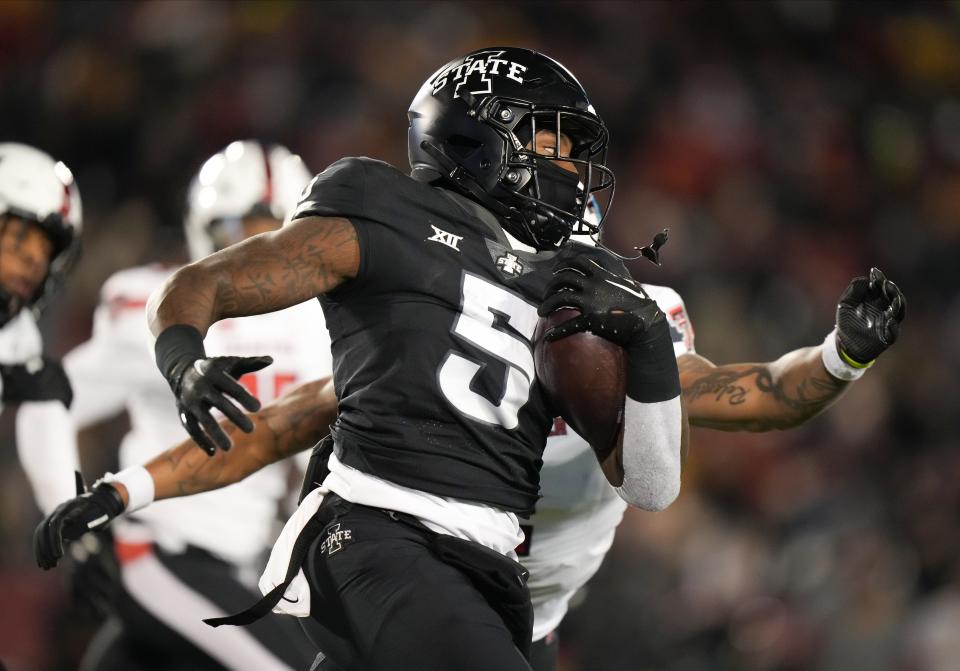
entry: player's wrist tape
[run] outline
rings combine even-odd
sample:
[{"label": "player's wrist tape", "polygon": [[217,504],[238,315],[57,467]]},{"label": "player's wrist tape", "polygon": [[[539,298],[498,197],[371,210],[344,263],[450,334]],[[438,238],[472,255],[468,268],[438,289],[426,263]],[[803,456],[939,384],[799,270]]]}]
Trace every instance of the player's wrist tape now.
[{"label": "player's wrist tape", "polygon": [[681,392],[677,362],[670,331],[666,319],[659,319],[644,335],[643,340],[631,344],[627,349],[626,394],[633,400],[643,403],[651,403],[665,401],[679,396]]},{"label": "player's wrist tape", "polygon": [[123,470],[116,474],[110,473],[105,474],[101,481],[105,483],[120,483],[126,488],[128,495],[128,502],[124,512],[130,513],[146,506],[154,501],[155,493],[155,485],[152,477],[144,466],[135,466]]},{"label": "player's wrist tape", "polygon": [[155,355],[158,368],[174,389],[187,364],[206,357],[202,334],[194,327],[184,324],[176,324],[165,329],[158,337],[155,344]]},{"label": "player's wrist tape", "polygon": [[863,364],[853,360],[842,352],[837,341],[837,332],[835,327],[826,337],[821,347],[821,356],[824,367],[835,378],[846,381],[853,381],[859,379],[874,362]]}]

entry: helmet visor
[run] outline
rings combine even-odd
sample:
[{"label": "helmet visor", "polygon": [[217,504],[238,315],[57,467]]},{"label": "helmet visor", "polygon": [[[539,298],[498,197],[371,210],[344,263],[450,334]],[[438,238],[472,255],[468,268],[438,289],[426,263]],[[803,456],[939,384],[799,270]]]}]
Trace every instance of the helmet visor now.
[{"label": "helmet visor", "polygon": [[[559,106],[539,106],[519,100],[495,99],[485,106],[485,119],[508,137],[510,148],[506,169],[522,175],[528,175],[529,179],[517,180],[516,194],[526,198],[549,218],[556,217],[566,222],[574,234],[596,233],[601,223],[585,219],[587,203],[591,196],[602,201],[606,213],[612,201],[615,180],[612,172],[605,164],[609,134],[603,122],[593,114],[581,110]],[[569,188],[571,193],[558,193],[554,179],[545,176],[547,172],[539,168],[545,161],[574,175],[576,179]]]}]

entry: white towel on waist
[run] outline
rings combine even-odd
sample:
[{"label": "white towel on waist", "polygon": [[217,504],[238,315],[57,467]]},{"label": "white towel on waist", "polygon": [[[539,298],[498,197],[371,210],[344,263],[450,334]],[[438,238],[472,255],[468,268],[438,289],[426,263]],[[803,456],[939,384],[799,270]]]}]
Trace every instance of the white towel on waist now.
[{"label": "white towel on waist", "polygon": [[[287,522],[272,549],[270,557],[258,583],[261,593],[265,595],[278,585],[282,584],[285,580],[294,545],[304,527],[316,513],[329,490],[319,486],[307,495]],[[310,617],[310,589],[302,568],[300,568],[278,604],[274,607],[273,612],[298,617]]]}]

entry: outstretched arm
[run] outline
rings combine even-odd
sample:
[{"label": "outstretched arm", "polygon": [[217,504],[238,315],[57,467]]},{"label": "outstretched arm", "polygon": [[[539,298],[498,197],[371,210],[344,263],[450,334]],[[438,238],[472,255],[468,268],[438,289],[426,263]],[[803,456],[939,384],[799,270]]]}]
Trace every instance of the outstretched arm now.
[{"label": "outstretched arm", "polygon": [[[237,482],[263,467],[310,447],[327,433],[336,416],[336,401],[332,380],[327,378],[303,385],[288,393],[256,414],[256,430],[249,434],[235,433],[236,447],[228,452],[220,452],[209,458],[204,456],[188,441],[172,448],[155,458],[144,467],[130,468],[99,483],[89,492],[82,492],[82,482],[77,484],[77,496],[63,503],[40,523],[34,534],[34,551],[39,566],[45,570],[54,567],[63,555],[66,546],[87,532],[101,528],[118,516],[149,504],[152,500],[177,497],[209,491]],[[231,430],[224,419],[224,428]]]},{"label": "outstretched arm", "polygon": [[789,352],[775,361],[766,363],[743,363],[718,366],[698,354],[688,353],[678,358],[681,386],[691,425],[730,431],[764,431],[794,427],[812,418],[839,398],[850,382],[832,377],[822,364],[821,347],[808,347]]},{"label": "outstretched arm", "polygon": [[859,378],[896,339],[905,314],[905,299],[900,289],[875,267],[866,276],[854,278],[840,297],[836,315],[836,326],[821,346],[794,350],[769,363],[743,363],[718,366],[691,352],[678,358],[681,385],[691,424],[728,431],[764,431],[794,427],[812,418],[839,398],[850,382]]},{"label": "outstretched arm", "polygon": [[[230,435],[235,446],[229,451],[219,451],[212,457],[208,457],[196,449],[195,443],[187,440],[157,456],[144,466],[154,482],[155,500],[191,495],[220,488],[240,481],[263,467],[310,448],[326,435],[336,418],[337,405],[332,378],[328,377],[301,385],[250,416],[254,424],[253,433],[242,433],[224,419],[220,424]],[[114,483],[126,505],[128,494],[122,484]]]}]

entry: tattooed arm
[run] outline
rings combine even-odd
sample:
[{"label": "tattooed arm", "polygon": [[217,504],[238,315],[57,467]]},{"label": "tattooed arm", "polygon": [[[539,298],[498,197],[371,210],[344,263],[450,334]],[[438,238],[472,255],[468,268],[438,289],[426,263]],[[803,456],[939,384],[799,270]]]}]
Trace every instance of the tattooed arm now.
[{"label": "tattooed arm", "polygon": [[[101,528],[126,511],[139,509],[153,500],[190,495],[220,488],[239,481],[262,467],[308,448],[325,435],[336,416],[336,399],[331,378],[327,378],[299,386],[256,414],[256,431],[250,434],[234,434],[238,445],[232,450],[205,457],[188,441],[161,454],[146,465],[122,472],[137,471],[137,475],[125,481],[137,487],[138,503],[131,504],[130,491],[121,479],[103,481],[84,494],[80,479],[76,497],[62,503],[39,524],[34,535],[34,550],[38,565],[45,570],[55,567],[67,547],[88,531]],[[143,497],[144,487],[154,495]],[[224,429],[231,430],[224,421]]]},{"label": "tattooed arm", "polygon": [[[169,449],[146,464],[146,469],[153,479],[156,499],[175,498],[217,489],[240,481],[259,469],[299,452],[310,448],[326,435],[337,414],[337,403],[331,378],[324,378],[297,387],[250,417],[254,422],[254,431],[248,434],[241,432],[225,420],[220,424],[231,436],[235,446],[229,451],[219,451],[212,457],[205,456],[190,439]],[[111,482],[119,491],[126,506],[128,495],[124,485]]]},{"label": "tattooed arm", "polygon": [[681,385],[691,425],[730,431],[764,431],[794,427],[810,419],[831,404],[842,394],[848,383],[835,378],[826,371],[822,363],[820,347],[810,347],[792,351],[770,363],[716,365],[697,354],[689,353],[678,357]]},{"label": "tattooed arm", "polygon": [[213,323],[222,319],[271,312],[298,304],[331,290],[346,280],[355,277],[359,266],[359,247],[355,229],[347,219],[336,217],[307,217],[290,222],[277,231],[255,236],[178,270],[151,296],[147,309],[151,329],[155,337],[172,325],[191,325],[203,335]]},{"label": "tattooed arm", "polygon": [[249,434],[255,426],[240,408],[258,412],[261,403],[238,382],[242,375],[259,370],[273,362],[269,356],[245,357],[231,356],[207,357],[202,341],[209,327],[219,319],[266,313],[295,305],[332,290],[359,272],[360,247],[353,223],[341,217],[307,216],[293,220],[277,231],[254,236],[176,271],[150,298],[147,309],[151,329],[156,337],[155,350],[157,365],[175,395],[180,422],[199,447],[211,457],[219,449],[229,450],[232,440],[213,417],[212,410],[219,410],[231,423]]}]

